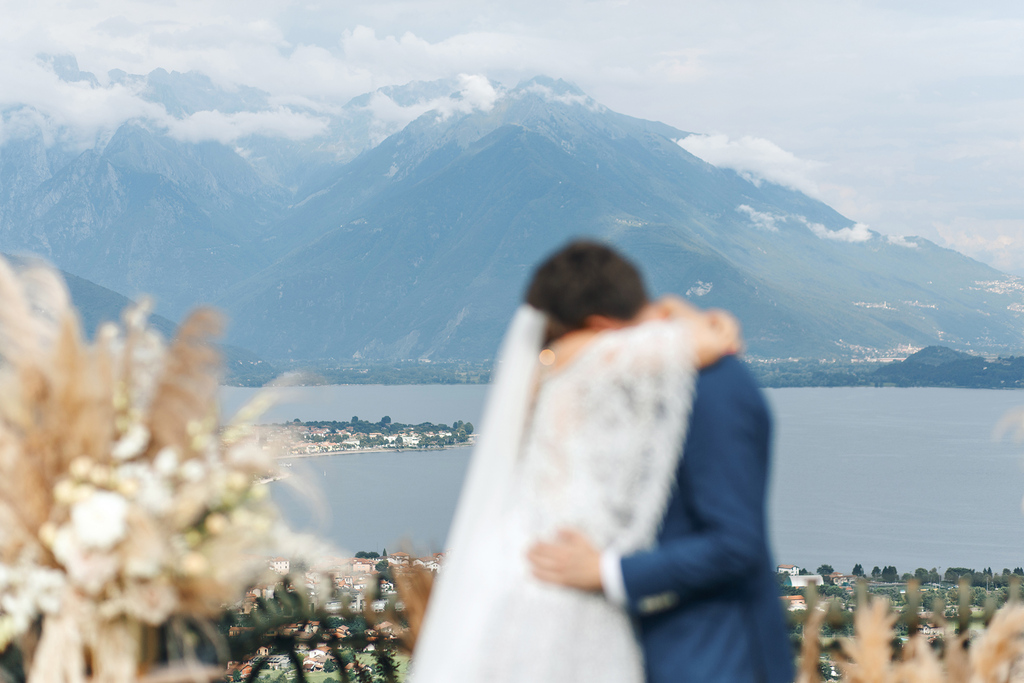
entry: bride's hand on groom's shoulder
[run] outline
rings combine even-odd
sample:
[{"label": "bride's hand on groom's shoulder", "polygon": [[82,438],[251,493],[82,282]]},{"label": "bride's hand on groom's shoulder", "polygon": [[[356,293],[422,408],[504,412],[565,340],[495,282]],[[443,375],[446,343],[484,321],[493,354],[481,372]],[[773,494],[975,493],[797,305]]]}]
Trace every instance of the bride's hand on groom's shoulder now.
[{"label": "bride's hand on groom's shoulder", "polygon": [[697,366],[703,368],[713,364],[724,356],[742,353],[744,346],[739,322],[733,315],[726,311],[719,309],[700,310],[684,299],[675,295],[667,295],[647,304],[641,313],[641,321],[666,320],[686,320],[692,324],[693,336]]},{"label": "bride's hand on groom's shoulder", "polygon": [[675,319],[694,320],[701,316],[702,312],[684,299],[678,296],[670,294],[648,303],[640,314],[644,320],[656,320]]},{"label": "bride's hand on groom's shoulder", "polygon": [[743,343],[740,324],[734,316],[724,310],[716,309],[709,309],[696,318],[693,325],[694,341],[698,367],[706,367],[713,364],[725,356],[742,353],[743,349]]}]

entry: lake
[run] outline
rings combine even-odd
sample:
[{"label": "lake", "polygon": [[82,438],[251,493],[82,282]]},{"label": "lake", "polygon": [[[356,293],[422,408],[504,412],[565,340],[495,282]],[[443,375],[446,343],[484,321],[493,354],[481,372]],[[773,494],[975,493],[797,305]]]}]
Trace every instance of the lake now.
[{"label": "lake", "polygon": [[[1010,411],[1024,406],[1024,392],[921,388],[800,388],[766,390],[775,420],[774,467],[770,490],[770,522],[776,561],[814,568],[825,562],[847,573],[856,562],[869,568],[894,564],[900,572],[954,566],[1009,568],[1024,566],[1024,444],[992,438],[996,424]],[[392,549],[410,541],[418,551],[442,547],[471,448],[427,452],[358,453],[293,461],[296,476],[273,485],[273,495],[293,525],[319,534],[336,546],[350,551]],[[288,388],[281,403],[265,416],[265,421],[348,419],[354,415],[374,421],[385,415],[404,423],[471,421],[478,426],[487,387],[458,385],[400,386],[343,386]],[[224,387],[225,411],[235,410],[256,390]]]}]

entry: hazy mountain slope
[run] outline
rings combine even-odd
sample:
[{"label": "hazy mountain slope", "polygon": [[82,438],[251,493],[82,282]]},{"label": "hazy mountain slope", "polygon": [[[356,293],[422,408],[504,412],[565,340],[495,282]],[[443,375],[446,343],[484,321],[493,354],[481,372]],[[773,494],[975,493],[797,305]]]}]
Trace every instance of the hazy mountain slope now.
[{"label": "hazy mountain slope", "polygon": [[[103,322],[120,322],[123,311],[134,303],[127,297],[73,274],[62,272],[70,296],[79,313],[84,333],[91,337]],[[261,386],[274,379],[279,373],[274,366],[246,349],[231,345],[221,345],[220,350],[223,355],[224,371],[223,381],[228,384],[246,386]],[[160,332],[168,340],[173,338],[177,326],[171,320],[159,315],[150,315],[149,325]]]},{"label": "hazy mountain slope", "polygon": [[[946,342],[1005,349],[1021,342],[1019,314],[1006,307],[1021,300],[1020,291],[985,293],[976,282],[1006,279],[999,272],[922,240],[898,245],[858,227],[819,201],[770,183],[754,184],[732,172],[715,168],[686,153],[674,141],[686,133],[607,111],[567,84],[540,78],[509,93],[491,111],[444,119],[429,113],[345,167],[333,181],[309,198],[272,231],[297,245],[314,240],[233,289],[221,300],[236,316],[235,338],[271,356],[484,357],[492,354],[504,324],[518,300],[531,267],[544,254],[574,235],[594,235],[613,242],[642,262],[654,290],[687,293],[702,304],[725,306],[743,319],[752,351],[765,355],[845,353],[855,346],[883,348],[905,343]],[[861,242],[842,241],[846,235],[859,235]]]},{"label": "hazy mountain slope", "polygon": [[[13,251],[32,251],[105,286],[132,294],[152,292],[170,315],[179,315],[196,302],[213,299],[227,284],[247,275],[250,269],[269,262],[250,245],[247,233],[262,214],[251,187],[247,192],[222,186],[208,169],[211,162],[170,148],[166,141],[155,141],[149,132],[125,126],[101,154],[89,149],[40,185],[24,201],[24,209],[18,218],[4,225],[3,248]],[[238,168],[217,174],[238,179]]]},{"label": "hazy mountain slope", "polygon": [[[232,339],[264,356],[286,358],[490,358],[537,259],[575,235],[590,235],[613,242],[641,262],[654,292],[683,292],[702,305],[729,307],[743,320],[751,351],[764,357],[849,355],[903,344],[936,345],[1013,353],[1022,347],[1023,282],[921,239],[890,240],[855,224],[815,198],[706,164],[676,144],[687,132],[611,112],[568,83],[540,77],[509,90],[474,77],[380,89],[338,107],[309,102],[283,105],[252,88],[221,90],[202,74],[155,71],[145,76],[111,72],[108,81],[137,92],[160,114],[128,123],[90,145],[36,121],[39,113],[10,107],[2,113],[19,124],[0,147],[0,250],[34,252],[103,286],[130,294],[151,293],[162,312],[176,319],[197,302],[215,300],[232,315]],[[54,74],[85,87],[107,87],[68,57],[53,57]],[[279,116],[307,127],[300,136],[289,129],[235,136],[238,121],[280,121]]]},{"label": "hazy mountain slope", "polygon": [[[294,203],[337,174],[342,165],[396,129],[397,123],[378,122],[370,106],[376,96],[401,105],[452,92],[452,81],[381,89],[327,114],[294,105],[288,112],[306,114],[325,126],[322,134],[299,140],[267,134],[251,134],[229,142],[191,141],[212,124],[214,135],[229,135],[233,114],[278,116],[282,111],[265,92],[243,87],[227,92],[202,74],[169,72],[158,69],[144,76],[115,71],[108,74],[111,86],[129,88],[172,118],[129,121],[108,136],[87,145],[27,106],[9,108],[0,113],[18,124],[7,127],[0,149],[0,249],[38,254],[60,266],[120,292],[154,294],[159,310],[176,318],[196,303],[216,299],[229,286],[274,261],[297,244],[266,231],[291,210]],[[59,78],[101,87],[95,75],[80,71],[73,56],[44,57]],[[167,127],[170,120],[183,125],[176,138]]]}]

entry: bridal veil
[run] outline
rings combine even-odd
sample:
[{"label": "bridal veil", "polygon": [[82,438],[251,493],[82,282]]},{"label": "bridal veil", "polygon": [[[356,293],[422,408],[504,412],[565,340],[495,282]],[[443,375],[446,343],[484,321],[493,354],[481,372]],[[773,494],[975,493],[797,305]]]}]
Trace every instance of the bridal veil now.
[{"label": "bridal veil", "polygon": [[536,378],[538,358],[547,321],[544,313],[524,304],[517,310],[499,351],[494,380],[487,401],[479,434],[447,542],[450,552],[434,586],[417,646],[412,680],[416,683],[431,683],[458,680],[458,673],[475,653],[466,651],[458,634],[460,628],[483,622],[489,605],[486,601],[474,599],[472,587],[480,572],[487,571],[487,555],[491,533],[499,522],[498,517],[510,492],[516,460],[524,435]]}]

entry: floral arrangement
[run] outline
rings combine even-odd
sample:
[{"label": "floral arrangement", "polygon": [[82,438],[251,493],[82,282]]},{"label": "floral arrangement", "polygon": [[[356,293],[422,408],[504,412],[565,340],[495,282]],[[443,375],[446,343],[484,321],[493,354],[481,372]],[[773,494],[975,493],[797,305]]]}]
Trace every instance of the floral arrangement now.
[{"label": "floral arrangement", "polygon": [[182,323],[169,346],[148,324],[146,304],[126,310],[121,326],[106,324],[98,330],[92,343],[84,338],[62,279],[50,268],[37,264],[16,269],[0,258],[0,652],[13,643],[21,649],[29,683],[93,680],[115,683],[137,680],[145,627],[161,625],[174,615],[212,618],[237,599],[265,565],[262,553],[275,527],[276,514],[259,479],[273,469],[272,460],[250,436],[246,426],[266,405],[250,405],[223,428],[218,415],[219,355],[211,340],[219,332],[220,318],[210,310],[196,310]]}]

